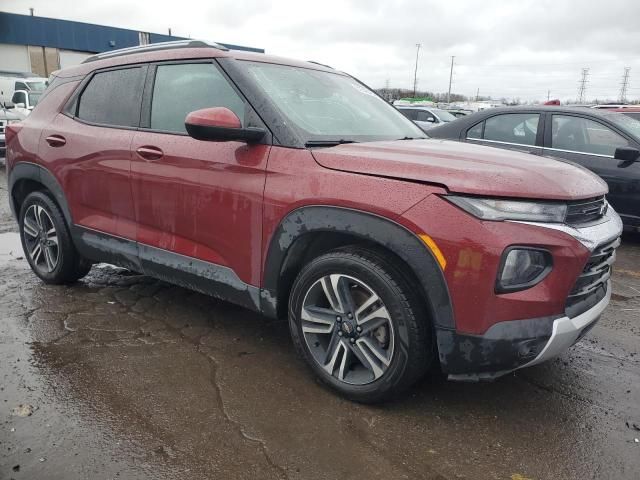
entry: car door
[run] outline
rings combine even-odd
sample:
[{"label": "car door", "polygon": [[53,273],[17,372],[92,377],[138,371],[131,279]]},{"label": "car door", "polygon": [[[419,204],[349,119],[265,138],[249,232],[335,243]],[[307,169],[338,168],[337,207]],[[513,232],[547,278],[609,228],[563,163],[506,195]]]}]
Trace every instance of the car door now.
[{"label": "car door", "polygon": [[142,92],[146,67],[137,66],[99,71],[88,77],[79,87],[71,103],[44,128],[40,141],[39,154],[43,161],[54,172],[66,195],[74,224],[92,232],[131,240],[132,258],[135,257],[136,224],[130,182],[131,153],[130,148],[134,132],[139,122]]},{"label": "car door", "polygon": [[491,116],[469,128],[464,136],[467,142],[514,150],[540,155],[542,151],[542,115],[538,112],[528,112],[524,113],[504,113]]},{"label": "car door", "polygon": [[640,225],[640,163],[619,161],[614,158],[615,150],[620,147],[639,147],[637,143],[602,122],[576,114],[556,114],[551,114],[550,127],[545,136],[544,154],[573,161],[589,169],[606,181],[609,187],[608,201],[621,216],[626,224]]},{"label": "car door", "polygon": [[249,105],[233,86],[215,61],[161,63],[150,66],[146,84],[141,128],[134,136],[132,146],[132,187],[138,226],[137,237],[144,271],[157,275],[180,275],[187,271],[197,275],[219,274],[229,280],[238,277],[245,283],[259,285],[260,260],[261,256],[262,200],[266,175],[266,164],[270,146],[266,144],[248,144],[238,141],[216,142],[197,140],[187,135],[184,122],[189,112],[209,107],[227,107],[235,113],[244,125],[256,126],[259,120]]}]

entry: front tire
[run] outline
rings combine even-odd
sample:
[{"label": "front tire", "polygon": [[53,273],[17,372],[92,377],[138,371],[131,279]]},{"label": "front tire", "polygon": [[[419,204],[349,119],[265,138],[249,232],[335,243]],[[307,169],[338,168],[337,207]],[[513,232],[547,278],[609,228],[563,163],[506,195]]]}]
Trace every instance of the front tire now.
[{"label": "front tire", "polygon": [[407,274],[393,263],[388,255],[379,251],[353,247],[331,251],[313,260],[303,268],[294,282],[289,304],[289,322],[292,338],[297,351],[321,380],[347,398],[365,403],[386,401],[406,389],[427,372],[433,358],[433,341],[426,310]]},{"label": "front tire", "polygon": [[28,195],[22,204],[19,217],[20,236],[25,256],[34,273],[46,283],[53,284],[72,283],[85,276],[91,268],[91,263],[79,255],[73,243],[64,217],[57,204],[46,193],[38,191]]}]

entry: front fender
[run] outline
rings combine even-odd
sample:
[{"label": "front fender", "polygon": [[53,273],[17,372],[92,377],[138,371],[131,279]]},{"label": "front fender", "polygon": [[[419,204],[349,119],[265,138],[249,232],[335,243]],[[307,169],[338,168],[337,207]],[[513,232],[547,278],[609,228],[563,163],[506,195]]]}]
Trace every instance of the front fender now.
[{"label": "front fender", "polygon": [[278,286],[283,264],[290,248],[304,235],[314,232],[334,232],[348,234],[379,245],[391,251],[406,262],[418,279],[435,327],[451,329],[455,328],[452,306],[445,279],[438,263],[430,251],[415,234],[403,226],[389,219],[367,212],[342,207],[324,206],[309,206],[299,208],[291,212],[281,221],[270,242],[265,263],[263,278],[262,310],[265,314],[275,316],[277,311]]}]

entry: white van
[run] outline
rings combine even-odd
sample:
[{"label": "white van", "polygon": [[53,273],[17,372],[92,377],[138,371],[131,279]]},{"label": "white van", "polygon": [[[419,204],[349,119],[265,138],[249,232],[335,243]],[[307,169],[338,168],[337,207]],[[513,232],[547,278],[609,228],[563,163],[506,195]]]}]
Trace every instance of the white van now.
[{"label": "white van", "polygon": [[14,105],[17,110],[24,114],[28,114],[38,102],[41,95],[47,85],[47,79],[43,77],[39,77],[29,72],[18,72],[0,71],[0,104],[7,106]]}]

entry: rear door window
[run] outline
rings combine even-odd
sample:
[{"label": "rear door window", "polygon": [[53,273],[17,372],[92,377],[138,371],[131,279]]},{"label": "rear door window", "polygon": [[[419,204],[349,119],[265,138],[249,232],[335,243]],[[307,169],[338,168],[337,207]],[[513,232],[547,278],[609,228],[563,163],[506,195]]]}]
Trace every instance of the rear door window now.
[{"label": "rear door window", "polygon": [[481,122],[470,128],[467,132],[467,138],[470,139],[482,139],[482,130],[484,123],[485,122]]},{"label": "rear door window", "polygon": [[93,76],[80,96],[78,103],[77,117],[87,122],[110,126],[135,127],[139,124],[141,101],[145,70],[141,67],[123,69],[100,72]]},{"label": "rear door window", "polygon": [[200,109],[212,107],[227,107],[236,114],[244,126],[245,105],[242,99],[215,65],[208,63],[197,64],[181,64],[161,65],[157,66],[151,107],[150,124],[150,129],[171,132],[186,133],[185,120],[188,113]]},{"label": "rear door window", "polygon": [[434,115],[427,111],[423,110],[419,110],[417,116],[417,121],[426,122],[435,122],[436,120]]},{"label": "rear door window", "polygon": [[411,120],[415,120],[414,121],[418,119],[418,111],[413,109],[400,109],[400,111],[403,115]]},{"label": "rear door window", "polygon": [[628,147],[629,143],[626,139],[603,124],[592,120],[580,117],[563,115],[553,115],[552,120],[552,148],[590,154],[603,155],[613,157],[616,149],[620,147]]},{"label": "rear door window", "polygon": [[536,113],[527,113],[523,114],[506,114],[498,115],[488,118],[485,122],[484,135],[483,139],[493,141],[523,145],[535,146],[540,115]]}]

